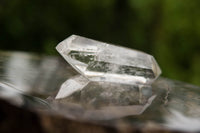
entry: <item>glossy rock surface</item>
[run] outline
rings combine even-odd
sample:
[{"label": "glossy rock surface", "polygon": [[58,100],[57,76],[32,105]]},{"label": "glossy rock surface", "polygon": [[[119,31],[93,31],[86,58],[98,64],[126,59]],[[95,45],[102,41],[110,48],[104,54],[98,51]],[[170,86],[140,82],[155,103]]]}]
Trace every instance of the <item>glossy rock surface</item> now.
[{"label": "glossy rock surface", "polygon": [[100,81],[113,82],[127,84],[151,84],[161,73],[161,71],[153,56],[147,54],[142,52],[110,44],[97,41],[76,35],[72,35],[57,45],[56,50],[64,57],[69,64],[75,68],[78,72],[86,77],[92,81]]},{"label": "glossy rock surface", "polygon": [[[199,125],[200,121],[200,88],[189,84],[160,77],[152,84],[152,88],[139,88],[135,86],[131,86],[126,84],[121,84],[98,82],[91,82],[86,85],[85,88],[76,92],[70,96],[62,99],[56,100],[55,97],[62,84],[78,74],[70,65],[60,58],[55,57],[39,56],[31,54],[16,52],[0,52],[0,99],[4,99],[13,105],[22,108],[27,108],[34,112],[42,116],[45,110],[45,116],[52,115],[62,117],[64,119],[80,122],[83,124],[89,123],[93,123],[98,127],[111,127],[116,130],[133,131],[135,128],[141,131],[145,130],[150,131],[160,129],[170,131],[176,131],[195,132],[200,131]],[[51,127],[58,128],[62,127],[65,128],[70,123],[60,122],[64,125],[60,126],[53,123]]]}]

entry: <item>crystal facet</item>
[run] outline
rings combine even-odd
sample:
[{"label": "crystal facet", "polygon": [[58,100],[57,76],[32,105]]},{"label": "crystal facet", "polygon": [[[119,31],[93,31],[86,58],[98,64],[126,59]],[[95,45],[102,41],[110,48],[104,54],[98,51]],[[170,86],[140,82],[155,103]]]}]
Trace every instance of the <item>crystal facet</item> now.
[{"label": "crystal facet", "polygon": [[92,81],[99,81],[114,82],[128,84],[151,84],[161,73],[161,71],[153,56],[139,51],[110,44],[102,42],[97,41],[76,35],[72,35],[60,43],[56,48],[58,51],[68,62],[74,68],[82,75]]}]

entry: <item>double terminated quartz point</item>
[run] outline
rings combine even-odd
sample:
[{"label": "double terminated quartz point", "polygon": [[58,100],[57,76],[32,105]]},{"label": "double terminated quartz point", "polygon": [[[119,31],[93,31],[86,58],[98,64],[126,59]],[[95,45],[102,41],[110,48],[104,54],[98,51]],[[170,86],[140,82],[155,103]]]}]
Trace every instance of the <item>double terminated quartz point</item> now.
[{"label": "double terminated quartz point", "polygon": [[[57,45],[56,49],[73,68],[77,70],[82,76],[73,78],[68,80],[62,85],[60,90],[56,98],[63,98],[71,94],[76,90],[79,90],[85,86],[90,81],[98,81],[120,83],[125,84],[136,85],[134,84],[143,85],[149,85],[162,73],[158,65],[153,56],[139,51],[110,44],[102,42],[97,41],[76,35],[72,35]],[[62,89],[67,87],[70,88],[67,92]]]}]

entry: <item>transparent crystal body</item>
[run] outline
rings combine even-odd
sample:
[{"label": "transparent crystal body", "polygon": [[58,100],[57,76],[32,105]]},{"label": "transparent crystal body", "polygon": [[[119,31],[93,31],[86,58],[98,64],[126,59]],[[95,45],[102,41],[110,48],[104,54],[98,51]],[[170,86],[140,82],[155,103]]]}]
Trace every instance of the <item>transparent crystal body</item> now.
[{"label": "transparent crystal body", "polygon": [[110,44],[102,42],[97,41],[76,35],[72,35],[57,45],[56,50],[63,56],[68,63],[82,75],[89,79],[91,81],[97,81],[114,82],[128,84],[150,84],[162,73],[158,65],[153,56],[139,51]]}]

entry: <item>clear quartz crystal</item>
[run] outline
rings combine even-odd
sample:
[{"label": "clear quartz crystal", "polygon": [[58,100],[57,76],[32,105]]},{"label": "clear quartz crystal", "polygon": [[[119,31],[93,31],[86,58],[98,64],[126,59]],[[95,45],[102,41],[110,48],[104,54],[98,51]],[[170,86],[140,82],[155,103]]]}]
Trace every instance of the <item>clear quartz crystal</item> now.
[{"label": "clear quartz crystal", "polygon": [[126,84],[150,84],[162,73],[158,65],[153,56],[139,51],[110,44],[102,42],[97,41],[76,35],[72,35],[60,43],[56,48],[61,55],[65,58],[72,67],[76,69],[79,73],[87,78],[91,81],[97,81],[114,82]]}]

